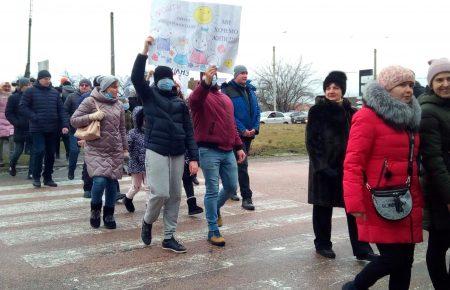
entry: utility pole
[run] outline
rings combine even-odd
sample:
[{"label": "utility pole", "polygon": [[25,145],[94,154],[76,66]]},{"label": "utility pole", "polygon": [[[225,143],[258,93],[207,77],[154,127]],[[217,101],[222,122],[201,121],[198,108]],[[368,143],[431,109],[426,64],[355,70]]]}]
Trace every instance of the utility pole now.
[{"label": "utility pole", "polygon": [[115,61],[114,42],[114,16],[113,12],[110,12],[110,21],[111,39],[111,75],[115,75]]},{"label": "utility pole", "polygon": [[29,18],[28,37],[28,46],[27,61],[24,77],[29,78],[30,76],[30,61],[31,43],[31,35],[32,17],[32,0],[30,0],[29,5]]},{"label": "utility pole", "polygon": [[274,102],[273,107],[274,105],[274,111],[277,111],[277,92],[276,75],[276,71],[275,52],[275,46],[273,46],[273,84]]},{"label": "utility pole", "polygon": [[377,49],[374,49],[374,70],[373,68],[374,80],[378,79],[377,78]]}]

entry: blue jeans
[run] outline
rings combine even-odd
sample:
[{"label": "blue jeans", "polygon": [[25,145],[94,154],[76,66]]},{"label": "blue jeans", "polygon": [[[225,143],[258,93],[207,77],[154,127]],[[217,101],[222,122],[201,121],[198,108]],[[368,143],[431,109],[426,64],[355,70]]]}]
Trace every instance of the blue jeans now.
[{"label": "blue jeans", "polygon": [[39,180],[41,176],[43,159],[45,161],[45,166],[44,171],[42,174],[44,180],[51,180],[52,178],[53,169],[55,158],[56,144],[55,140],[59,134],[53,132],[51,133],[32,133],[32,138],[33,146],[32,150],[33,166],[33,177],[35,180]]},{"label": "blue jeans", "polygon": [[68,168],[69,172],[73,173],[75,171],[77,163],[78,156],[80,151],[79,147],[77,143],[78,139],[74,136],[74,133],[70,132],[69,139],[69,145],[70,143],[69,150],[69,163]]},{"label": "blue jeans", "polygon": [[[209,231],[214,231],[218,230],[217,220],[219,211],[231,195],[235,194],[237,189],[238,175],[238,171],[236,159],[232,150],[228,152],[204,147],[200,147],[199,150],[200,164],[205,180],[206,191],[204,199],[204,202]],[[222,181],[223,188],[219,191],[219,176]]]},{"label": "blue jeans", "polygon": [[93,176],[93,183],[91,191],[91,204],[102,204],[102,199],[103,193],[105,190],[105,206],[110,207],[114,207],[116,198],[117,190],[117,180],[101,176]]}]

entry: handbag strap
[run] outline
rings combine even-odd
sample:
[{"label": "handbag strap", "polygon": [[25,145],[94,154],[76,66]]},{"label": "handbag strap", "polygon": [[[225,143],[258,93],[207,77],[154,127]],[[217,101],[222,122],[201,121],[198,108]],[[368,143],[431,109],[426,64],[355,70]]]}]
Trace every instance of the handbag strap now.
[{"label": "handbag strap", "polygon": [[95,98],[93,98],[94,103],[97,110],[98,111],[100,111],[97,101],[96,102]]},{"label": "handbag strap", "polygon": [[[409,189],[411,182],[411,178],[413,174],[413,163],[414,155],[415,137],[413,132],[409,131],[408,130],[409,144],[408,160],[407,175],[406,184]],[[366,187],[370,192],[373,188],[368,184],[367,179],[366,173],[363,170],[363,177]],[[383,166],[383,172],[385,167],[386,166]]]}]

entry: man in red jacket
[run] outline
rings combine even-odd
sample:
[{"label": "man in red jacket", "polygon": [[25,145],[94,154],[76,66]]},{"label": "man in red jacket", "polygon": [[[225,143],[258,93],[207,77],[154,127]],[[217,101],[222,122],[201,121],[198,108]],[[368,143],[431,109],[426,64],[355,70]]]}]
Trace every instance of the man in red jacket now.
[{"label": "man in red jacket", "polygon": [[[213,65],[205,73],[203,79],[192,93],[189,100],[194,126],[194,136],[199,148],[199,156],[200,166],[203,172],[205,180],[206,190],[204,201],[206,212],[206,217],[208,224],[208,241],[212,244],[218,246],[225,246],[225,241],[219,231],[222,221],[220,214],[220,209],[231,195],[236,193],[237,187],[238,176],[236,159],[233,152],[233,148],[237,151],[238,159],[238,163],[242,163],[246,156],[243,148],[243,144],[236,129],[233,105],[229,97],[219,91],[217,84],[217,68]],[[219,176],[222,181],[223,188],[219,191]]]}]

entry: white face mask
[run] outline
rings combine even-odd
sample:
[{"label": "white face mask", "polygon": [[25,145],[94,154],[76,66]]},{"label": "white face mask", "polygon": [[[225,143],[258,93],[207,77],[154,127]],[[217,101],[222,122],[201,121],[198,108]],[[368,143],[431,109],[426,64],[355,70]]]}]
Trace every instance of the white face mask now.
[{"label": "white face mask", "polygon": [[212,78],[211,85],[214,86],[217,84],[217,77],[215,74]]}]

